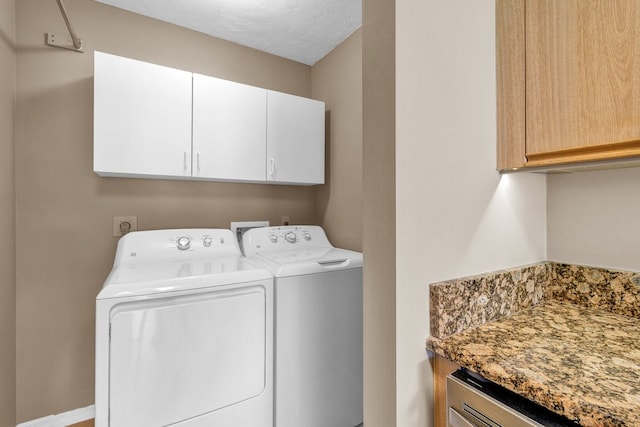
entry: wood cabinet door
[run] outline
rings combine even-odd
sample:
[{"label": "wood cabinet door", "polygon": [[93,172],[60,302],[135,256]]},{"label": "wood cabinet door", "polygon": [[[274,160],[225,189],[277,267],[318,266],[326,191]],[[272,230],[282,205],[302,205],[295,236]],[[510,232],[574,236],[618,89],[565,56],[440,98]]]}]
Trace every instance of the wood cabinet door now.
[{"label": "wood cabinet door", "polygon": [[605,159],[640,154],[637,140],[640,139],[640,2],[632,0],[526,0],[526,147],[527,165]]},{"label": "wood cabinet door", "polygon": [[191,109],[192,73],[103,53],[96,51],[94,59],[94,171],[103,176],[148,177],[173,177],[182,178],[191,176]]},{"label": "wood cabinet door", "polygon": [[272,182],[298,184],[324,184],[325,128],[324,119],[325,107],[323,102],[273,91],[267,91],[267,181]]},{"label": "wood cabinet door", "polygon": [[264,182],[266,178],[266,89],[255,87],[198,74],[194,74],[193,88],[193,177],[230,181],[241,181]]},{"label": "wood cabinet door", "polygon": [[496,42],[497,106],[497,170],[513,170],[525,166],[525,128],[526,118],[525,101],[526,97],[525,66],[525,0],[496,0]]}]

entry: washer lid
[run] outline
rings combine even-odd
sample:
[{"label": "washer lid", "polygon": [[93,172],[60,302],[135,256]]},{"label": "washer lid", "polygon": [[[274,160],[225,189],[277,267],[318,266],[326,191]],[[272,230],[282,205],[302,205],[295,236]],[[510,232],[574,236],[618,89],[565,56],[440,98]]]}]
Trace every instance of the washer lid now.
[{"label": "washer lid", "polygon": [[309,249],[258,253],[248,259],[268,269],[277,277],[282,277],[325,272],[338,270],[358,268],[362,268],[362,253],[332,247],[330,248],[315,248]]},{"label": "washer lid", "polygon": [[299,226],[271,227],[252,228],[243,235],[243,247],[245,256],[252,261],[268,269],[277,277],[291,276],[362,267],[362,253],[332,247],[323,229],[319,226],[301,225]]}]

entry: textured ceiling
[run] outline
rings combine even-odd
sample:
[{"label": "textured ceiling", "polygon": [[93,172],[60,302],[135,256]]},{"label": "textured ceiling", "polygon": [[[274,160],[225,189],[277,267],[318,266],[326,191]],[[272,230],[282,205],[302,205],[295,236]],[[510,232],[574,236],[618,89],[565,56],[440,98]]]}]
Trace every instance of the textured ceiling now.
[{"label": "textured ceiling", "polygon": [[312,66],[361,26],[361,0],[96,0],[103,3],[188,28]]}]

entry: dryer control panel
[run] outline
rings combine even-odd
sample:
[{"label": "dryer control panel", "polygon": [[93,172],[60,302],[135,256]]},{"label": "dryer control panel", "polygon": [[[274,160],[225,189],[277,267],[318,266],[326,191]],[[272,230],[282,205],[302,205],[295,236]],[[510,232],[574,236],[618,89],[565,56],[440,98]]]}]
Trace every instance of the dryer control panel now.
[{"label": "dryer control panel", "polygon": [[124,263],[131,262],[172,260],[181,259],[185,260],[213,256],[219,257],[228,256],[241,256],[238,245],[230,230],[222,229],[171,229],[167,230],[158,230],[131,232],[121,238],[118,245],[114,266]]},{"label": "dryer control panel", "polygon": [[249,230],[243,235],[243,245],[246,257],[259,252],[266,252],[296,250],[314,248],[331,248],[332,246],[322,228],[318,226],[303,226],[260,227]]}]

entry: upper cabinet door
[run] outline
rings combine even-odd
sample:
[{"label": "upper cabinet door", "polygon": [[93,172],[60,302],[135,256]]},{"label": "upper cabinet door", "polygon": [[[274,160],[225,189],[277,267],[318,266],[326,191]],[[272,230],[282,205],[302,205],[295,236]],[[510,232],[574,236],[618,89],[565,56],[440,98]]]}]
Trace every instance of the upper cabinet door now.
[{"label": "upper cabinet door", "polygon": [[324,184],[324,152],[325,142],[324,121],[325,107],[323,102],[267,90],[267,182],[273,182],[297,184]]},{"label": "upper cabinet door", "polygon": [[546,166],[632,157],[640,157],[640,2],[632,0],[496,0],[497,46],[498,116],[498,169],[505,170],[513,168]]},{"label": "upper cabinet door", "polygon": [[266,89],[246,85],[211,77],[194,74],[193,79],[193,176],[204,179],[217,179],[229,181],[245,181],[264,182],[266,178],[265,158],[266,154]]},{"label": "upper cabinet door", "polygon": [[640,3],[636,0],[575,0],[571,1],[538,0],[526,2],[527,124],[526,129],[527,155],[621,142],[640,138]]},{"label": "upper cabinet door", "polygon": [[525,132],[526,120],[525,101],[526,97],[525,42],[525,0],[496,0],[496,63],[497,85],[497,170],[513,170],[525,166]]},{"label": "upper cabinet door", "polygon": [[95,51],[94,100],[94,171],[100,175],[168,177],[191,177],[191,107],[192,73],[102,53]]}]

